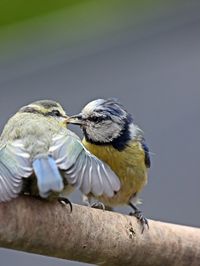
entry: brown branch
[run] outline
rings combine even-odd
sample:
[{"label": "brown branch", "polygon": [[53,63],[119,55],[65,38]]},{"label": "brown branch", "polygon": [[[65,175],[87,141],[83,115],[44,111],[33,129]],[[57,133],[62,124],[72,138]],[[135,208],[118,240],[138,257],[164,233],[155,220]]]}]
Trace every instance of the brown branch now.
[{"label": "brown branch", "polygon": [[55,257],[103,265],[133,265],[137,266],[176,265],[200,265],[200,229],[177,225],[153,221],[149,221],[150,229],[141,234],[141,227],[134,217],[125,216],[117,213],[98,210],[82,206],[74,205],[72,213],[65,207],[56,202],[54,203],[28,197],[21,197],[8,203],[0,203],[0,247],[13,249]]}]

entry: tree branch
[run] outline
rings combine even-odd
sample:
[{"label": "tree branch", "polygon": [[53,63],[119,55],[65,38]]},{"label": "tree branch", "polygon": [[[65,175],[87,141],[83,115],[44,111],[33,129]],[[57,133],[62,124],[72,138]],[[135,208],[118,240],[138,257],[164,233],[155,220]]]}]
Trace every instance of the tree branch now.
[{"label": "tree branch", "polygon": [[56,202],[46,202],[46,201],[29,197],[21,197],[10,202],[0,204],[0,246],[6,248],[18,250],[60,258],[85,262],[103,265],[132,265],[136,266],[177,265],[191,265],[195,266],[200,264],[200,229],[189,227],[153,221],[149,221],[150,229],[141,234],[141,227],[135,218],[112,212],[103,211],[73,204],[73,210],[71,214],[69,206],[65,207]]}]

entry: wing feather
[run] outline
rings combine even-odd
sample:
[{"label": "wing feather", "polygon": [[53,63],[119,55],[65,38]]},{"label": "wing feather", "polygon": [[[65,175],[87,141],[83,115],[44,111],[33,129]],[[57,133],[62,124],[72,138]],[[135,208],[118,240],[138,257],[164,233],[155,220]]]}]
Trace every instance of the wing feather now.
[{"label": "wing feather", "polygon": [[30,176],[32,172],[32,168],[30,163],[29,154],[26,152],[22,143],[20,140],[13,141],[15,142],[5,144],[5,145],[0,147],[0,202],[8,201],[13,198],[17,197],[20,192],[22,188],[23,177],[24,178]]},{"label": "wing feather", "polygon": [[68,130],[66,130],[66,133],[56,136],[53,140],[50,152],[55,160],[59,168],[64,171],[64,175],[68,183],[76,187],[81,190],[83,194],[87,194],[91,193],[95,196],[107,195],[108,197],[112,197],[115,192],[119,191],[120,187],[120,183],[119,179],[116,175],[106,163],[100,160],[95,156],[88,151],[83,145],[80,140],[75,134]]}]

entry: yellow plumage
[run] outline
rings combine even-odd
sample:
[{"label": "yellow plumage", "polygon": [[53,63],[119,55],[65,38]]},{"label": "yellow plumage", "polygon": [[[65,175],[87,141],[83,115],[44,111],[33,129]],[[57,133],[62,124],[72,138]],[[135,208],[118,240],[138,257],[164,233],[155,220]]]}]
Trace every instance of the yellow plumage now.
[{"label": "yellow plumage", "polygon": [[[139,209],[135,205],[137,202],[137,195],[142,189],[147,182],[147,168],[149,168],[151,164],[148,146],[146,145],[142,130],[135,124],[131,114],[127,112],[123,105],[114,99],[98,99],[90,102],[86,105],[78,115],[71,116],[68,120],[68,123],[76,124],[81,126],[84,135],[83,144],[90,152],[103,161],[108,164],[119,178],[121,183],[121,186],[114,196],[108,197],[102,196],[97,198],[101,204],[95,203],[95,202],[91,204],[91,199],[95,195],[90,194],[83,197],[84,201],[91,206],[98,207],[103,207],[102,203],[108,207],[112,207],[122,205],[128,205],[135,211],[132,213],[141,223],[143,232],[146,225],[148,228],[148,222]],[[99,185],[97,181],[95,185]]]},{"label": "yellow plumage", "polygon": [[122,205],[127,204],[132,196],[137,193],[140,192],[143,187],[147,182],[147,169],[145,163],[145,154],[140,142],[136,140],[130,141],[125,149],[120,152],[111,145],[97,145],[87,142],[84,137],[83,142],[84,146],[93,154],[97,156],[100,159],[107,163],[118,176],[121,182],[121,188],[119,192],[115,196],[111,198],[105,197],[98,197],[98,200],[102,202],[107,206],[113,207],[111,206]]}]

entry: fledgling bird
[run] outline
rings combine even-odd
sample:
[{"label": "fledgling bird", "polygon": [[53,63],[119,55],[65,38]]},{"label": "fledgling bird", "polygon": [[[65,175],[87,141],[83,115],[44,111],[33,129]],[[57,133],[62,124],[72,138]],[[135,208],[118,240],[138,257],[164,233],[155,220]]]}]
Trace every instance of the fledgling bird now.
[{"label": "fledgling bird", "polygon": [[[80,125],[83,131],[84,137],[82,143],[89,151],[103,161],[107,163],[118,176],[120,180],[121,184],[120,190],[113,197],[109,198],[105,196],[98,197],[97,199],[104,204],[109,207],[127,204],[131,206],[134,210],[133,215],[139,219],[144,229],[145,223],[148,227],[148,222],[141,212],[136,206],[136,202],[137,196],[147,182],[147,170],[150,166],[150,161],[149,150],[145,143],[142,130],[134,123],[131,114],[127,112],[123,105],[114,99],[110,99],[106,100],[102,99],[97,99],[87,104],[78,115],[72,116],[68,119],[68,123]],[[91,199],[91,194],[88,194],[89,203]]]},{"label": "fledgling bird", "polygon": [[74,187],[79,189],[85,194],[92,192],[95,196],[106,195],[111,198],[120,187],[120,182],[118,178],[106,163],[101,162],[98,158],[91,154],[82,144],[79,138],[72,132],[66,128],[67,115],[59,103],[49,100],[40,100],[32,103],[21,108],[14,116],[10,118],[3,130],[0,140],[0,202],[4,202],[16,197],[21,193],[26,193],[35,196],[39,196],[50,200],[55,198],[71,204],[68,200],[60,196],[60,193],[64,196],[72,191]]}]

